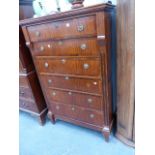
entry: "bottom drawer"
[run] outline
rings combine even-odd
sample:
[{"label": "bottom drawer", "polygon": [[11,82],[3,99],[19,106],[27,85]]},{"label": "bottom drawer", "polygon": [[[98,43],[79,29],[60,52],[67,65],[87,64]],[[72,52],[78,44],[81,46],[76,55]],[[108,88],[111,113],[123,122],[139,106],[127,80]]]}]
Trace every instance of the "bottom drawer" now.
[{"label": "bottom drawer", "polygon": [[23,109],[29,110],[34,112],[38,112],[38,109],[34,101],[31,101],[24,99],[19,98],[19,107]]},{"label": "bottom drawer", "polygon": [[72,105],[58,104],[52,103],[51,106],[54,113],[54,114],[59,115],[65,116],[70,118],[78,120],[84,122],[95,125],[100,126],[102,126],[104,122],[103,116],[103,112],[98,111],[94,110],[89,110],[85,108],[83,108],[76,106]]}]

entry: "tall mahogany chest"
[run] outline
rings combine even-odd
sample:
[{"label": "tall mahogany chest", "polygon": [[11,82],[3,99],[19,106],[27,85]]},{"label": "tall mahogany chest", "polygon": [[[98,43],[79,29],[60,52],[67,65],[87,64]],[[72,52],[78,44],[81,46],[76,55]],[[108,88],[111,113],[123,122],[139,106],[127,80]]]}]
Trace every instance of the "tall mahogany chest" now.
[{"label": "tall mahogany chest", "polygon": [[48,107],[48,116],[54,124],[56,119],[58,119],[73,123],[82,126],[97,130],[102,132],[107,141],[113,124],[112,105],[112,97],[111,93],[112,91],[111,78],[112,72],[111,65],[112,33],[111,29],[112,25],[111,18],[111,14],[114,9],[114,6],[110,4],[102,4],[94,6],[81,8],[65,12],[47,16],[24,20],[20,22],[26,40],[25,44],[29,47],[41,85]]}]

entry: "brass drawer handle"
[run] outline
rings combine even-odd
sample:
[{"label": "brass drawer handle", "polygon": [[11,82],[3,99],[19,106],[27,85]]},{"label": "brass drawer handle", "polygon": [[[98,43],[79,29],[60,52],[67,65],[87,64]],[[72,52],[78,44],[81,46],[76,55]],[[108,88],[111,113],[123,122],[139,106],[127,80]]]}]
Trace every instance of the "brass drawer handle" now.
[{"label": "brass drawer handle", "polygon": [[51,48],[51,45],[49,44],[46,46],[49,48]]},{"label": "brass drawer handle", "polygon": [[61,109],[60,108],[57,104],[56,109],[57,110]]},{"label": "brass drawer handle", "polygon": [[75,111],[75,108],[73,107],[70,109],[73,111]]},{"label": "brass drawer handle", "polygon": [[83,66],[84,69],[88,69],[90,67],[89,64],[85,63]]},{"label": "brass drawer handle", "polygon": [[70,23],[66,23],[66,27],[70,27]]},{"label": "brass drawer handle", "polygon": [[84,25],[78,25],[77,28],[79,32],[85,31],[84,30]]},{"label": "brass drawer handle", "polygon": [[44,65],[46,69],[47,67],[48,69],[48,65],[49,66],[47,62],[46,61]]},{"label": "brass drawer handle", "polygon": [[62,64],[65,64],[67,62],[65,61],[67,60],[63,59],[61,60]]},{"label": "brass drawer handle", "polygon": [[40,32],[38,31],[36,31],[35,34],[38,38],[40,36]]},{"label": "brass drawer handle", "polygon": [[68,92],[69,95],[72,95],[72,92]]},{"label": "brass drawer handle", "polygon": [[44,51],[44,46],[41,46],[40,49],[40,51]]},{"label": "brass drawer handle", "polygon": [[80,48],[83,50],[85,50],[87,48],[86,44],[81,44]]},{"label": "brass drawer handle", "polygon": [[88,103],[92,103],[93,100],[90,98],[86,101],[88,101]]},{"label": "brass drawer handle", "polygon": [[52,92],[52,95],[55,96],[56,96],[56,92]]},{"label": "brass drawer handle", "polygon": [[52,83],[52,80],[50,79],[49,78],[48,83]]},{"label": "brass drawer handle", "polygon": [[95,81],[95,82],[92,83],[95,85],[99,84]]},{"label": "brass drawer handle", "polygon": [[31,43],[30,42],[26,42],[26,46],[28,46],[29,47]]},{"label": "brass drawer handle", "polygon": [[90,114],[90,118],[94,118],[96,116],[94,114]]},{"label": "brass drawer handle", "polygon": [[69,77],[67,76],[66,75],[65,80],[69,80]]}]

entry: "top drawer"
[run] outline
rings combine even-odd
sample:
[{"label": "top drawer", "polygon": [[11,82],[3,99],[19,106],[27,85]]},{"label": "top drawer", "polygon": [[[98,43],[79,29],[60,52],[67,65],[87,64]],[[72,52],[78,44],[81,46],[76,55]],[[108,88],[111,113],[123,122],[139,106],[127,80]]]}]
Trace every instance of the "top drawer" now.
[{"label": "top drawer", "polygon": [[95,16],[91,16],[87,17],[77,18],[76,19],[61,21],[49,23],[32,26],[27,27],[28,32],[30,37],[30,40],[33,42],[37,41],[46,40],[54,38],[54,39],[61,38],[67,38],[80,36],[91,35],[95,35],[96,33],[96,27],[95,20]]},{"label": "top drawer", "polygon": [[27,27],[27,28],[31,42],[32,40],[32,42],[35,41],[33,42],[37,41],[46,40],[50,38],[51,38],[50,33],[48,27],[48,25],[46,24],[40,24],[42,25],[38,25]]}]

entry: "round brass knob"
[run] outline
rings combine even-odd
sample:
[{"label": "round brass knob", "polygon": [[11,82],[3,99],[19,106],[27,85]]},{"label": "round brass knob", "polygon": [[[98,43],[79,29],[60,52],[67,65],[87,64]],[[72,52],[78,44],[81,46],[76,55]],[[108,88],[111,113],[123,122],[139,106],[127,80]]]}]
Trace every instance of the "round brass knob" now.
[{"label": "round brass knob", "polygon": [[47,69],[48,67],[49,66],[47,62],[46,61],[44,65]]},{"label": "round brass knob", "polygon": [[52,80],[50,79],[49,78],[48,83],[52,83]]},{"label": "round brass knob", "polygon": [[65,80],[69,80],[69,77],[67,76],[66,75]]},{"label": "round brass knob", "polygon": [[55,96],[56,96],[56,92],[52,92],[52,95]]},{"label": "round brass knob", "polygon": [[96,116],[94,114],[90,114],[90,118],[94,118]]},{"label": "round brass knob", "polygon": [[57,104],[56,109],[57,110],[61,109],[60,108]]},{"label": "round brass knob", "polygon": [[80,48],[83,50],[85,50],[87,48],[86,44],[81,44]]},{"label": "round brass knob", "polygon": [[70,23],[66,23],[66,27],[70,27]]},{"label": "round brass knob", "polygon": [[85,63],[83,66],[84,69],[88,69],[89,68],[89,64]]},{"label": "round brass knob", "polygon": [[65,64],[67,62],[65,61],[67,60],[63,59],[61,60],[62,64]]},{"label": "round brass knob", "polygon": [[26,42],[26,46],[30,46],[30,42]]},{"label": "round brass knob", "polygon": [[46,45],[49,47],[47,48],[51,48],[51,45],[50,44]]},{"label": "round brass knob", "polygon": [[93,100],[90,98],[86,101],[88,101],[88,103],[92,103]]},{"label": "round brass knob", "polygon": [[44,46],[41,46],[40,49],[40,51],[44,51]]},{"label": "round brass knob", "polygon": [[68,92],[69,95],[72,95],[72,92]]},{"label": "round brass knob", "polygon": [[40,36],[40,32],[38,31],[36,31],[35,34],[37,37]]},{"label": "round brass knob", "polygon": [[99,84],[97,82],[93,82],[94,86],[95,85]]},{"label": "round brass knob", "polygon": [[75,111],[75,108],[73,107],[70,109],[73,111]]}]

